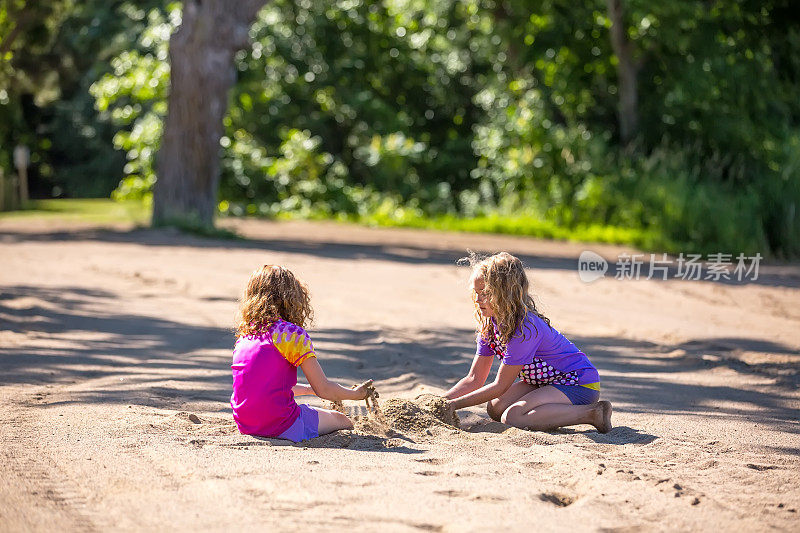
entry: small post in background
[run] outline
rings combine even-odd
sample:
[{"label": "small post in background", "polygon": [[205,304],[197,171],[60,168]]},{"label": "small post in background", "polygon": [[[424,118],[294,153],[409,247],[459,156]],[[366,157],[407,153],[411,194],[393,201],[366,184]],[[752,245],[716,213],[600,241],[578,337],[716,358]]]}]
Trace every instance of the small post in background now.
[{"label": "small post in background", "polygon": [[23,209],[29,201],[29,197],[27,175],[27,169],[30,157],[30,151],[28,147],[24,145],[17,145],[14,150],[13,155],[14,163],[18,173],[19,197],[19,204]]}]

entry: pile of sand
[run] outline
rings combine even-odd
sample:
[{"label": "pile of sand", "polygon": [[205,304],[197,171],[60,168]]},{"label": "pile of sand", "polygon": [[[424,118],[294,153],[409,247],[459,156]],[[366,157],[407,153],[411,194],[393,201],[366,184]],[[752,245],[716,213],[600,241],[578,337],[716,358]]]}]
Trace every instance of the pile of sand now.
[{"label": "pile of sand", "polygon": [[433,426],[447,425],[458,428],[459,422],[457,414],[451,409],[446,408],[446,399],[435,395],[425,394],[419,396],[412,401],[400,399],[391,399],[382,404],[381,411],[385,423],[393,429],[400,432],[423,432]]},{"label": "pile of sand", "polygon": [[382,418],[377,418],[373,416],[355,416],[351,418],[354,425],[354,433],[361,435],[369,435],[385,437],[390,437],[395,435],[395,432],[392,427]]},{"label": "pile of sand", "polygon": [[415,397],[415,403],[421,406],[423,410],[430,412],[436,419],[448,425],[458,428],[460,423],[458,416],[455,410],[447,407],[447,400],[443,397],[431,394],[423,394]]}]

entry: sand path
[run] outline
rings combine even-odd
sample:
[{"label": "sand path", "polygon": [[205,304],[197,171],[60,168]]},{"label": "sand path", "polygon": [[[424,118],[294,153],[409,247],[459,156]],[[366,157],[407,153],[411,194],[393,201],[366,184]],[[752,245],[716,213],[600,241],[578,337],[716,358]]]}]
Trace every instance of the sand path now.
[{"label": "sand path", "polygon": [[[696,281],[579,281],[575,258],[586,248],[613,259],[623,248],[504,237],[364,228],[323,223],[225,222],[249,238],[241,242],[201,239],[166,231],[64,226],[52,221],[0,222],[0,486],[0,530],[226,530],[250,527],[280,530],[492,531],[497,530],[720,530],[724,528],[796,531],[800,523],[800,354],[800,266],[764,266],[758,282],[739,285]],[[231,328],[238,294],[251,269],[265,262],[284,264],[309,281],[318,318],[311,332],[325,371],[345,385],[373,377],[384,399],[442,391],[465,373],[474,350],[471,306],[465,288],[467,272],[453,263],[468,249],[509,251],[523,256],[543,311],[600,367],[604,397],[615,403],[615,430],[603,436],[582,426],[553,433],[526,432],[491,422],[479,408],[461,411],[465,431],[436,428],[429,433],[382,438],[345,434],[295,445],[238,435],[229,413]]]}]

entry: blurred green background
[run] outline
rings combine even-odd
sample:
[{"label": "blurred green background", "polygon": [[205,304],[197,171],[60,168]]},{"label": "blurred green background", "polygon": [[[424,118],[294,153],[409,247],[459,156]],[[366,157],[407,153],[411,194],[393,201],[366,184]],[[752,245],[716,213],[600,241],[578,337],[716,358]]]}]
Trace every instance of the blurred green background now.
[{"label": "blurred green background", "polygon": [[[620,85],[607,1],[461,0],[275,0],[266,5],[251,29],[252,45],[236,54],[237,76],[221,138],[222,177],[219,193],[219,214],[233,216],[329,218],[381,224],[514,233],[558,238],[627,243],[658,251],[756,253],[785,259],[800,256],[800,14],[791,1],[623,1],[625,33],[636,70],[638,125],[630,139],[621,140],[618,115]],[[30,191],[33,198],[103,198],[150,203],[170,75],[167,54],[170,34],[181,21],[181,3],[88,0],[40,2],[0,0],[0,164],[6,176],[13,173],[12,147],[21,143],[31,147]]]}]

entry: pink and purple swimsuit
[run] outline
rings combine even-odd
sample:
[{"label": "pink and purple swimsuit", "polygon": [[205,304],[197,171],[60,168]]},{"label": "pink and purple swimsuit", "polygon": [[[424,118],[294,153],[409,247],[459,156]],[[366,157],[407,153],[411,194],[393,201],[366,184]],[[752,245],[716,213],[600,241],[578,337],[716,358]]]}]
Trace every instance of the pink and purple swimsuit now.
[{"label": "pink and purple swimsuit", "polygon": [[269,437],[279,437],[297,422],[302,410],[295,401],[292,389],[297,383],[297,367],[310,357],[316,357],[310,337],[302,327],[283,320],[279,320],[257,334],[240,337],[235,343],[232,362],[233,388],[231,403],[234,419],[241,433]]}]

